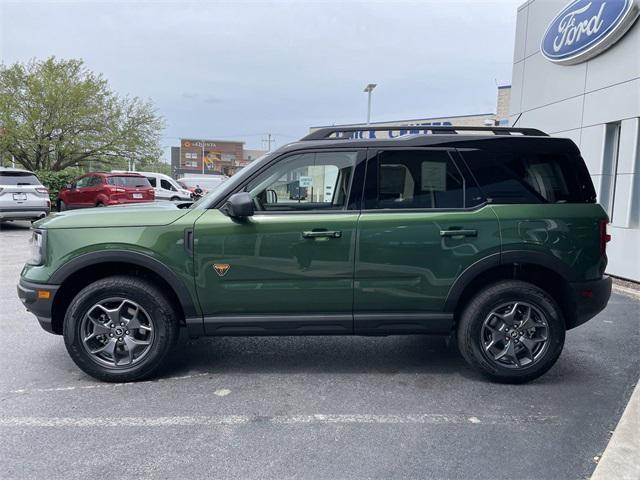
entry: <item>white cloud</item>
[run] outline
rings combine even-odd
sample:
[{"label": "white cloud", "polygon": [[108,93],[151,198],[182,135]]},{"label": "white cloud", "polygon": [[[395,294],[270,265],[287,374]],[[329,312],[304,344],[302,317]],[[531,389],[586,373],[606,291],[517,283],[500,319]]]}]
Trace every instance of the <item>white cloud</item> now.
[{"label": "white cloud", "polygon": [[[118,92],[152,98],[168,122],[165,144],[177,141],[173,137],[223,137],[271,132],[290,135],[276,140],[282,143],[305,133],[310,125],[363,121],[366,109],[366,96],[361,90],[367,82],[380,84],[374,93],[373,120],[486,112],[495,110],[495,82],[510,82],[517,0],[389,2],[246,2],[6,2],[0,5],[0,55],[5,63],[50,56],[83,58],[91,69],[103,73]],[[246,137],[249,146],[259,146],[259,137]]]}]

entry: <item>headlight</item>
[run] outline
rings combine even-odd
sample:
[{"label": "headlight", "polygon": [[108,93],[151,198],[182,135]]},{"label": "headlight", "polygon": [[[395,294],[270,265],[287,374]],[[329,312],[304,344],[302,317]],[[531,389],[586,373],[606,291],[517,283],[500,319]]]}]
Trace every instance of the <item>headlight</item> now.
[{"label": "headlight", "polygon": [[45,261],[46,247],[46,230],[33,230],[32,236],[30,240],[30,257],[27,263],[33,265],[43,265]]}]

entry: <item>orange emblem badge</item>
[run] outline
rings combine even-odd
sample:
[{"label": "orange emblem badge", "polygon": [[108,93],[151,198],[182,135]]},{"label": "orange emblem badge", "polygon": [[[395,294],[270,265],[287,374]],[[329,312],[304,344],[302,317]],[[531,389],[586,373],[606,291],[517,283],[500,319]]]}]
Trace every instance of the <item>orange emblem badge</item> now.
[{"label": "orange emblem badge", "polygon": [[216,273],[221,277],[225,275],[229,270],[231,265],[227,264],[213,264],[213,267]]}]

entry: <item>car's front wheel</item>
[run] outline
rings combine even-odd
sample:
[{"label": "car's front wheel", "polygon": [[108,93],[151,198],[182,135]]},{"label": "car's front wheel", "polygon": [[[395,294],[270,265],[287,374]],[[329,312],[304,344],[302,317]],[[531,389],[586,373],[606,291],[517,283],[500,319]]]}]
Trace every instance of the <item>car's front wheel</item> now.
[{"label": "car's front wheel", "polygon": [[500,282],[490,286],[476,295],[465,308],[460,317],[457,329],[457,340],[460,351],[467,362],[486,376],[493,380],[508,383],[522,383],[539,377],[551,368],[557,360],[563,348],[565,336],[565,325],[561,310],[553,298],[540,288],[527,282],[513,280]]},{"label": "car's front wheel", "polygon": [[63,335],[68,352],[76,364],[86,373],[100,380],[114,382],[125,382],[145,379],[156,373],[178,338],[178,322],[175,312],[170,303],[159,289],[148,281],[130,276],[113,276],[96,281],[79,292],[69,306],[64,320]]}]

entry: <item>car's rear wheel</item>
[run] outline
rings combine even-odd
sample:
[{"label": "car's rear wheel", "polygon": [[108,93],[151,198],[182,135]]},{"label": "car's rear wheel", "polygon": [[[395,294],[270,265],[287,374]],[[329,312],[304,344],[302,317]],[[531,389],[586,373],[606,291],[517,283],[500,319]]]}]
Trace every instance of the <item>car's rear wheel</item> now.
[{"label": "car's rear wheel", "polygon": [[74,362],[86,373],[100,380],[115,382],[127,382],[147,378],[156,373],[178,338],[178,321],[173,308],[161,291],[148,281],[129,276],[115,276],[96,281],[79,292],[70,304],[64,320],[63,333],[67,349]]},{"label": "car's rear wheel", "polygon": [[59,211],[61,212],[67,210],[68,208],[65,202],[61,200],[58,200],[58,206],[57,204],[58,210]]},{"label": "car's rear wheel", "polygon": [[493,380],[508,383],[520,383],[532,380],[542,375],[554,365],[562,350],[565,337],[565,325],[561,310],[553,298],[540,288],[527,282],[513,280],[496,283],[477,294],[469,303],[461,314],[457,330],[458,347],[467,362],[486,376]]},{"label": "car's rear wheel", "polygon": [[175,197],[175,196],[171,198],[170,201],[175,202],[179,201],[180,199],[179,197]]}]

